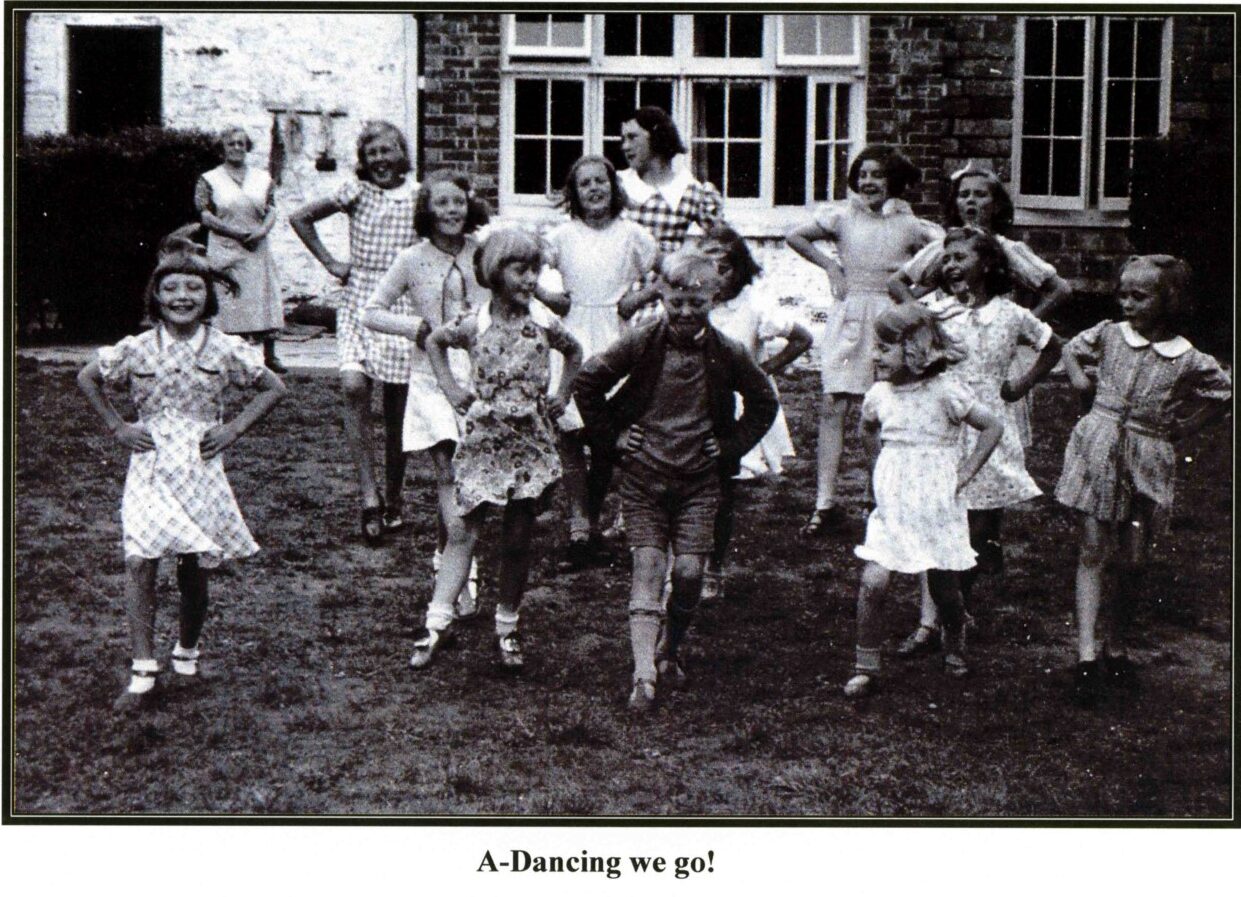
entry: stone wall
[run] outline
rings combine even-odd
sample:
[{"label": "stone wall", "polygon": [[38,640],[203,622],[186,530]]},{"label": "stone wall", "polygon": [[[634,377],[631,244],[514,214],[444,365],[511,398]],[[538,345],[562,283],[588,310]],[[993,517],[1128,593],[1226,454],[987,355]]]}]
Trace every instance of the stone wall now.
[{"label": "stone wall", "polygon": [[[282,118],[288,153],[276,199],[282,216],[271,238],[287,294],[320,294],[335,285],[287,226],[287,213],[310,199],[329,194],[354,172],[356,136],[364,122],[382,117],[409,131],[416,123],[416,25],[412,16],[394,14],[228,13],[33,13],[27,27],[25,133],[65,132],[68,120],[67,26],[160,26],[163,32],[162,112],[165,127],[214,130],[232,122],[245,127],[255,144],[248,164],[267,169],[272,142],[273,108],[344,113],[327,119],[314,113]],[[347,220],[336,215],[321,224],[321,233],[332,250],[347,253]],[[336,161],[335,172],[316,171],[316,159],[325,155]]]}]

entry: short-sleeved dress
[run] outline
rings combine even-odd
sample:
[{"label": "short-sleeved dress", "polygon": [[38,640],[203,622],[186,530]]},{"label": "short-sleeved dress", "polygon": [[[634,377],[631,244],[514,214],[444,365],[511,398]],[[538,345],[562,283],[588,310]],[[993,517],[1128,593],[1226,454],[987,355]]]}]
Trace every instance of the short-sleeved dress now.
[{"label": "short-sleeved dress", "polygon": [[[995,233],[995,238],[1004,252],[1017,293],[1039,293],[1057,273],[1055,267],[1042,259],[1022,241],[1016,241]],[[933,280],[943,254],[943,239],[931,242],[902,267],[901,271],[908,277],[911,283],[922,286],[934,286]],[[1031,420],[1033,403],[1033,391],[1014,405],[1011,419],[1018,432],[1023,447],[1028,448],[1032,442]],[[1036,355],[1030,347],[1023,346],[1018,349],[1009,373],[1014,376],[1022,373],[1034,363]],[[942,298],[929,293],[925,298],[929,305]]]},{"label": "short-sleeved dress", "polygon": [[[704,229],[723,220],[723,198],[713,185],[699,182],[683,167],[678,167],[669,181],[657,187],[651,186],[641,179],[633,169],[625,169],[618,173],[618,178],[630,201],[630,206],[624,212],[625,216],[643,227],[654,237],[661,252],[668,253],[674,252],[684,244],[689,228],[695,224]],[[637,312],[630,321],[635,325],[654,318],[657,313],[656,307],[648,305]]]},{"label": "short-sleeved dress", "polygon": [[[284,324],[282,299],[278,281],[278,272],[268,239],[264,238],[252,251],[230,237],[211,231],[208,236],[208,257],[214,266],[228,273],[237,282],[238,290],[219,289],[219,311],[212,324],[224,333],[258,333],[280,330]],[[245,231],[257,229],[264,221],[272,201],[272,180],[266,172],[247,166],[243,182],[238,185],[225,166],[221,165],[201,176],[195,191],[195,204],[199,212],[210,211],[230,226]]]},{"label": "short-sleeved dress", "polygon": [[132,401],[155,443],[155,450],[132,453],[125,482],[121,509],[124,555],[152,559],[179,554],[199,554],[203,567],[215,567],[221,560],[249,556],[258,550],[241,514],[224,472],[222,454],[204,462],[199,449],[203,435],[222,420],[224,391],[229,385],[247,387],[254,385],[265,371],[261,350],[206,325],[190,340],[174,340],[158,324],[154,329],[99,350],[98,361],[103,381],[114,386],[127,386]]},{"label": "short-sleeved dress", "polygon": [[453,460],[459,513],[467,514],[484,503],[504,505],[513,500],[535,499],[560,478],[562,472],[553,423],[548,416],[549,352],[568,352],[573,339],[559,319],[542,305],[532,305],[528,316],[510,322],[492,317],[488,302],[472,314],[463,316],[445,327],[449,345],[468,350],[472,368],[472,389],[477,398],[464,416],[458,448]]},{"label": "short-sleeved dress", "polygon": [[877,382],[867,391],[862,404],[862,421],[879,423],[882,446],[874,473],[875,508],[869,515],[864,543],[855,549],[855,555],[897,573],[918,573],[928,570],[968,570],[976,564],[976,553],[970,546],[966,503],[956,494],[962,423],[976,401],[967,388],[945,374],[907,384],[895,385],[888,381]]},{"label": "short-sleeved dress", "polygon": [[[473,236],[467,236],[456,254],[446,252],[427,239],[401,251],[365,304],[365,308],[379,308],[420,321],[424,320],[434,328],[477,309],[490,300],[490,293],[476,282],[473,258],[479,244]],[[409,390],[403,420],[403,449],[408,452],[424,450],[444,441],[456,442],[458,438],[458,417],[437,383],[424,348],[420,350],[414,341],[406,340],[409,344]],[[470,371],[469,357],[464,351],[449,350],[449,364],[459,379],[467,379]]]},{"label": "short-sleeved dress", "polygon": [[908,203],[899,199],[888,199],[877,213],[860,196],[852,195],[849,200],[820,206],[815,213],[815,223],[835,241],[848,284],[848,295],[842,297],[828,310],[821,346],[822,386],[825,393],[863,395],[873,382],[874,319],[891,304],[887,288],[887,279],[926,244],[943,236],[943,230],[933,223],[916,217]]},{"label": "short-sleeved dress", "polygon": [[1227,404],[1232,396],[1231,381],[1213,357],[1197,350],[1182,336],[1153,344],[1125,322],[1117,323],[1105,321],[1079,334],[1065,347],[1081,364],[1097,367],[1097,388],[1091,411],[1077,423],[1066,446],[1064,465],[1055,495],[1059,502],[1100,520],[1117,522],[1131,519],[1134,496],[1143,496],[1156,504],[1155,527],[1165,528],[1174,504],[1175,464],[1174,443],[1181,429],[1214,405]]},{"label": "short-sleeved dress", "polygon": [[[1008,374],[1019,347],[1028,346],[1041,353],[1053,336],[1051,329],[1028,311],[1005,297],[996,297],[980,307],[970,308],[951,298],[940,304],[941,321],[946,332],[964,344],[968,354],[965,359],[953,367],[949,374],[965,383],[985,408],[1005,422],[1004,431],[999,443],[987,462],[962,493],[970,510],[1003,509],[1043,494],[1026,470],[1023,449],[1016,420],[1020,403],[1005,403],[1000,397],[1000,389]],[[972,428],[964,428],[961,449],[964,458],[972,452],[980,433]]]},{"label": "short-sleeved dress", "polygon": [[[797,323],[792,312],[781,307],[775,298],[763,290],[761,283],[747,285],[734,299],[713,306],[709,315],[710,322],[715,328],[742,345],[753,360],[759,362],[765,346],[773,341],[788,338]],[[784,458],[796,455],[785,416],[781,406],[772,425],[761,441],[741,459],[741,469],[754,475],[770,472],[778,474],[782,472]],[[768,378],[774,391],[776,387],[774,379]],[[743,410],[739,401],[738,414]]]},{"label": "short-sleeved dress", "polygon": [[350,258],[351,269],[342,306],[337,313],[337,339],[341,370],[359,370],[374,378],[385,382],[405,384],[409,380],[411,342],[403,337],[369,331],[361,323],[362,308],[401,250],[413,244],[417,238],[414,228],[414,212],[417,184],[407,179],[402,185],[385,190],[367,181],[351,180],[344,183],[332,198],[338,209],[349,217]]}]

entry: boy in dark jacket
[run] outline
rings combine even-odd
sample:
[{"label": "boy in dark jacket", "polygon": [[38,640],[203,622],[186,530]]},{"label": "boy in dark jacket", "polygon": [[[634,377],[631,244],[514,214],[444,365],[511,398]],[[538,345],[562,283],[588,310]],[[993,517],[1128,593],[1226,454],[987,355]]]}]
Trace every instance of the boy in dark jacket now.
[{"label": "boy in dark jacket", "polygon": [[[768,431],[777,413],[777,400],[767,378],[741,347],[708,325],[708,314],[721,284],[715,259],[692,246],[663,259],[659,289],[667,316],[628,332],[606,350],[586,361],[577,378],[573,391],[594,453],[611,459],[622,470],[618,487],[634,562],[629,611],[635,677],[629,706],[643,712],[654,706],[657,671],[667,679],[684,678],[676,656],[698,602],[704,562],[713,547],[714,521],[721,494],[721,480],[736,474],[740,460]],[[665,628],[662,594],[669,547],[673,553],[672,588]],[[742,395],[745,410],[736,418],[735,393]],[[626,376],[629,380],[608,400],[607,393]]]}]

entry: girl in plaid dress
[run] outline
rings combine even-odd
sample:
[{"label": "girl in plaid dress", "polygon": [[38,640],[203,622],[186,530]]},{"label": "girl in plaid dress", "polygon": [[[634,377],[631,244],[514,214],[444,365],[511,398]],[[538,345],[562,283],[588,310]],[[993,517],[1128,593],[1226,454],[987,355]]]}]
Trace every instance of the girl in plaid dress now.
[{"label": "girl in plaid dress", "polygon": [[[163,254],[150,281],[146,303],[155,328],[106,348],[78,374],[78,383],[92,405],[131,455],[121,507],[124,549],[129,577],[126,600],[133,654],[131,682],[114,704],[119,711],[139,707],[153,690],[159,666],[154,654],[155,586],[158,558],[176,555],[181,605],[179,639],[171,654],[174,671],[185,676],[197,675],[198,643],[208,603],[207,570],[225,559],[251,556],[257,549],[225,477],[221,453],[275,406],[286,388],[265,366],[261,350],[204,323],[218,312],[217,275],[200,252],[182,249]],[[223,394],[227,386],[256,387],[260,393],[232,420],[223,424]],[[104,385],[127,386],[139,416],[138,423],[126,423],[103,391]]]},{"label": "girl in plaid dress", "polygon": [[[581,361],[581,347],[556,316],[534,299],[542,257],[538,239],[518,229],[502,229],[492,232],[475,256],[476,279],[492,291],[492,299],[474,311],[436,329],[427,338],[427,351],[439,385],[462,419],[461,441],[453,460],[456,490],[451,514],[445,514],[448,532],[443,562],[426,615],[426,629],[416,640],[410,663],[416,669],[425,668],[450,636],[456,598],[465,584],[477,540],[490,505],[503,508],[495,627],[499,661],[506,670],[523,668],[518,616],[531,560],[529,548],[538,500],[561,475],[554,422],[563,412]],[[449,348],[467,349],[472,366],[469,387],[458,382],[447,357]],[[565,356],[562,378],[554,395],[549,395],[549,356],[553,350]]]},{"label": "girl in plaid dress", "polygon": [[[1064,349],[1064,365],[1074,389],[1094,397],[1090,412],[1076,424],[1066,448],[1063,471],[1055,493],[1059,502],[1082,513],[1081,545],[1076,578],[1076,612],[1079,660],[1074,675],[1075,695],[1081,703],[1093,704],[1105,679],[1119,685],[1132,684],[1134,668],[1126,653],[1125,636],[1152,536],[1164,530],[1174,503],[1175,443],[1228,412],[1232,393],[1230,379],[1213,357],[1197,350],[1177,331],[1190,310],[1190,270],[1182,260],[1166,255],[1131,256],[1121,267],[1118,295],[1124,321],[1104,321],[1073,338]],[[1114,540],[1119,541],[1116,590],[1109,607],[1103,600],[1103,578]],[[1107,641],[1102,644],[1095,633],[1101,609],[1107,610]]]},{"label": "girl in plaid dress", "polygon": [[[431,174],[422,186],[416,203],[415,228],[421,242],[401,251],[364,307],[364,326],[379,333],[393,334],[412,342],[408,401],[404,412],[403,447],[406,452],[429,451],[435,470],[440,510],[433,570],[439,572],[446,535],[445,522],[453,512],[453,456],[459,437],[457,416],[435,379],[426,350],[426,338],[433,329],[478,309],[490,296],[475,278],[473,259],[479,245],[472,233],[490,220],[486,203],[473,195],[467,176],[444,169]],[[477,568],[472,564],[466,588],[457,596],[456,613],[458,620],[473,617],[477,610]],[[468,378],[469,358],[462,350],[450,350],[450,362],[456,377]]]},{"label": "girl in plaid dress", "polygon": [[[412,343],[403,337],[366,331],[361,322],[362,308],[401,250],[415,242],[414,208],[417,185],[406,177],[411,168],[407,143],[401,131],[387,121],[369,122],[359,135],[357,145],[357,180],[344,183],[333,196],[308,203],[290,216],[290,224],[310,251],[347,288],[343,305],[337,312],[337,333],[346,440],[355,463],[362,503],[361,531],[368,544],[378,544],[384,533],[404,528],[402,493],[406,463],[402,445],[403,412],[407,401]],[[385,435],[385,491],[380,493],[376,485],[373,463],[371,408],[371,380],[381,381]],[[338,261],[322,243],[315,228],[315,223],[340,211],[349,217],[350,261]],[[408,299],[393,310],[406,314],[414,314]]]}]

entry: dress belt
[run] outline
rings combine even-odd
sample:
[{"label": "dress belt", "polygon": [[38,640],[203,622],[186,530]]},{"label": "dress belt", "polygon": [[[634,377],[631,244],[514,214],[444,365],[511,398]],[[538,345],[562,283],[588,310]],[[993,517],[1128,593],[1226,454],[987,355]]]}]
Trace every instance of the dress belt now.
[{"label": "dress belt", "polygon": [[1134,415],[1130,406],[1124,405],[1115,405],[1096,399],[1092,409],[1103,416],[1116,421],[1126,430],[1142,435],[1165,440],[1171,440],[1172,430],[1169,426],[1143,417]]}]

